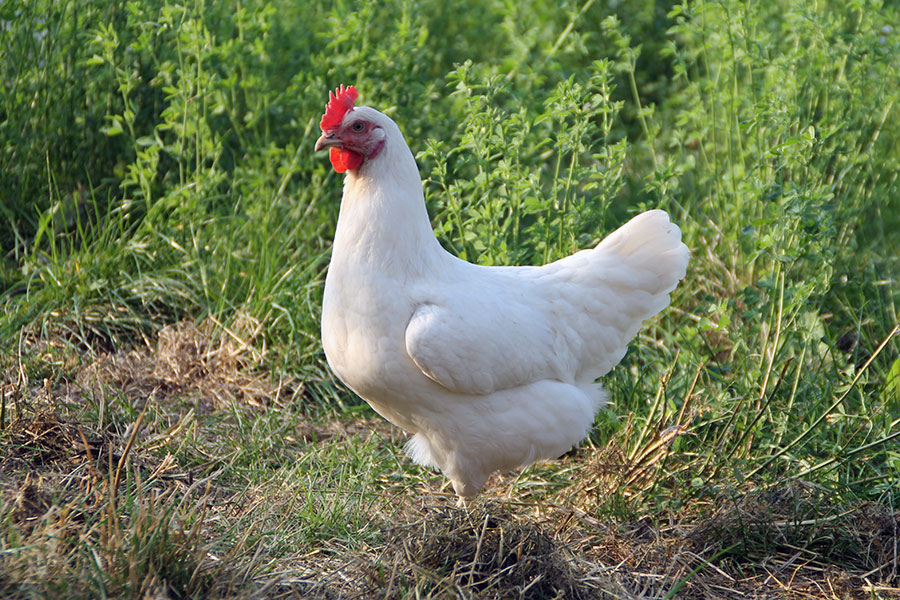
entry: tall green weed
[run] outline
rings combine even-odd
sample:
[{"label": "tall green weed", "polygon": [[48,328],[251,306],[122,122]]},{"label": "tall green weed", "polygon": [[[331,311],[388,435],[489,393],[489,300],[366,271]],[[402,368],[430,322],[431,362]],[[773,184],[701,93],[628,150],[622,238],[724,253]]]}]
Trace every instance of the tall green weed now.
[{"label": "tall green weed", "polygon": [[433,222],[441,242],[462,257],[485,264],[526,264],[550,260],[595,242],[640,209],[661,206],[673,213],[694,253],[691,269],[664,318],[655,321],[608,381],[616,403],[598,427],[598,440],[623,431],[616,414],[632,413],[640,433],[625,442],[637,446],[679,415],[696,415],[691,435],[675,442],[690,466],[674,471],[667,486],[689,485],[700,494],[726,470],[736,478],[806,474],[875,495],[887,492],[896,460],[896,343],[887,342],[895,326],[900,228],[898,120],[897,10],[877,2],[840,3],[693,1],[680,3],[422,2],[340,3],[245,0],[225,4],[41,0],[0,5],[0,174],[3,305],[0,339],[10,351],[23,335],[64,336],[83,350],[124,348],[166,323],[188,316],[259,329],[269,366],[328,380],[318,338],[318,301],[340,194],[340,179],[311,148],[328,88],[354,82],[368,103],[397,119],[420,163]]}]

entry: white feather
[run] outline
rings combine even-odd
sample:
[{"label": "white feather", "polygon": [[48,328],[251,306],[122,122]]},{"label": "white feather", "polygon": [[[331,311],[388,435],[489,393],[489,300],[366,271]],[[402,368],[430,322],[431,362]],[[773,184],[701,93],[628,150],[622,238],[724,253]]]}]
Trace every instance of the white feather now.
[{"label": "white feather", "polygon": [[597,410],[605,403],[605,393],[595,381],[620,361],[642,322],[669,305],[669,294],[684,276],[689,256],[678,229],[661,210],[648,211],[634,218],[596,246],[542,267],[482,267],[465,262],[443,251],[431,231],[416,163],[397,126],[386,116],[365,106],[347,113],[374,122],[386,132],[383,151],[347,175],[323,303],[322,336],[327,359],[339,377],[386,418],[413,434],[406,451],[417,463],[438,467],[452,480],[458,495],[476,495],[491,473],[562,454],[587,435]]}]

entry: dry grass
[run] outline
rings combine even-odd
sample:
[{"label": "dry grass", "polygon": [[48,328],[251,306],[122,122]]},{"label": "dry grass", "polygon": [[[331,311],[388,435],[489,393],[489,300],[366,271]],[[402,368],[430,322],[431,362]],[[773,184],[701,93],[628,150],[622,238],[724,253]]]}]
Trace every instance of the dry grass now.
[{"label": "dry grass", "polygon": [[517,519],[508,509],[497,503],[478,503],[466,511],[447,506],[428,507],[419,519],[389,529],[386,533],[386,547],[378,562],[382,567],[372,571],[373,592],[379,589],[385,598],[403,598],[401,591],[429,586],[443,593],[463,587],[474,597],[514,598],[519,597],[547,597],[588,598],[587,587],[579,581],[580,572],[566,556],[566,547],[560,540],[532,521]]},{"label": "dry grass", "polygon": [[[80,386],[97,394],[106,393],[110,387],[137,401],[152,395],[192,397],[200,404],[210,410],[230,405],[235,400],[258,408],[284,400],[286,381],[276,387],[267,375],[256,368],[263,354],[254,347],[254,341],[259,333],[259,325],[242,327],[249,335],[239,336],[231,331],[217,331],[214,322],[206,321],[199,326],[187,321],[168,326],[159,331],[156,346],[146,345],[133,351],[122,353],[106,353],[79,371],[76,380]],[[302,393],[302,389],[289,388],[290,393]]]},{"label": "dry grass", "polygon": [[[408,500],[402,525],[384,524],[383,544],[341,554],[317,553],[305,565],[304,576],[279,584],[282,592],[300,597],[333,598],[471,598],[481,600],[515,598],[600,598],[634,600],[653,598],[682,598],[704,600],[743,598],[811,599],[816,598],[899,598],[897,575],[865,570],[866,559],[847,557],[842,565],[826,560],[816,548],[802,541],[812,532],[812,524],[798,523],[789,537],[782,528],[782,537],[772,540],[770,552],[758,552],[759,539],[736,541],[733,521],[743,509],[733,503],[709,515],[714,503],[691,507],[664,524],[645,520],[625,524],[596,518],[574,508],[486,500],[462,510],[443,497]],[[894,529],[900,514],[881,510],[873,520],[872,507],[843,507],[855,515],[852,520],[857,526],[851,534],[869,540],[872,545],[893,546],[897,539]],[[761,510],[765,506],[757,493],[746,496]],[[845,534],[832,533],[835,543]]]},{"label": "dry grass", "polygon": [[[261,370],[251,345],[239,343],[234,336],[213,337],[211,328],[181,323],[162,330],[157,343],[122,354],[107,354],[74,371],[76,380],[22,387],[15,368],[4,385],[6,396],[18,398],[0,438],[0,596],[18,598],[66,594],[74,598],[108,596],[136,598],[218,597],[225,598],[610,598],[623,599],[666,598],[899,598],[898,553],[900,515],[879,504],[849,502],[803,481],[700,495],[680,508],[629,521],[603,507],[611,493],[629,499],[656,485],[659,471],[675,464],[670,442],[690,425],[683,415],[657,432],[623,431],[644,440],[629,453],[615,439],[602,448],[585,448],[517,477],[502,473],[492,479],[483,497],[461,510],[439,479],[396,458],[397,432],[379,420],[295,421],[283,465],[261,473],[247,486],[228,469],[242,451],[213,455],[223,427],[239,427],[221,416],[241,405],[236,420],[287,415],[286,390],[302,387],[274,384]],[[294,479],[303,471],[285,471],[291,460],[327,460],[316,452],[326,445],[340,458],[361,448],[386,456],[360,507],[374,532],[362,536],[353,529],[304,530],[329,507],[341,519],[350,492],[328,479],[315,479],[324,489],[312,494]],[[202,407],[190,425],[200,434],[200,458],[170,453],[186,439],[185,404]],[[125,406],[100,418],[87,407],[114,392]],[[347,465],[326,463],[323,472],[335,472]],[[244,439],[246,452],[260,440]],[[219,433],[201,433],[215,422]],[[412,472],[397,478],[398,467]]]},{"label": "dry grass", "polygon": [[[281,400],[288,386],[274,386],[258,367],[259,357],[251,346],[229,338],[212,336],[212,327],[182,323],[162,329],[156,344],[117,354],[105,354],[80,366],[69,346],[23,339],[18,365],[6,369],[3,390],[9,414],[0,434],[0,597],[51,597],[64,591],[73,597],[134,597],[231,596],[235,577],[246,575],[247,568],[234,570],[235,565],[247,563],[254,556],[242,556],[242,544],[231,542],[232,561],[220,561],[212,551],[221,542],[222,509],[207,506],[226,505],[233,492],[215,478],[195,479],[196,468],[182,466],[166,447],[182,439],[197,407],[209,414],[235,401],[245,407],[248,415]],[[22,359],[75,367],[73,379],[31,385]],[[326,438],[332,434],[309,427],[307,438]]]},{"label": "dry grass", "polygon": [[179,480],[150,475],[146,482],[141,481],[141,471],[151,473],[159,460],[149,454],[135,453],[130,456],[131,440],[118,439],[89,425],[62,418],[45,408],[29,416],[24,415],[9,425],[2,435],[6,451],[0,463],[0,597],[51,597],[65,592],[76,598],[115,595],[138,597],[169,588],[209,591],[215,586],[211,563],[203,558],[202,509],[185,501],[199,494],[182,490]]}]

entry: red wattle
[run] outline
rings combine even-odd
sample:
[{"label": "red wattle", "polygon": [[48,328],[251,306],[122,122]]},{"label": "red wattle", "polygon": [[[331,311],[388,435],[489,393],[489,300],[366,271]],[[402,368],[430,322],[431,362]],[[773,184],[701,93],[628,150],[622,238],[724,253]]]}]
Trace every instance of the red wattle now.
[{"label": "red wattle", "polygon": [[363,156],[354,151],[333,146],[330,150],[329,158],[334,169],[337,173],[342,173],[348,170],[355,170],[360,166],[363,160]]}]

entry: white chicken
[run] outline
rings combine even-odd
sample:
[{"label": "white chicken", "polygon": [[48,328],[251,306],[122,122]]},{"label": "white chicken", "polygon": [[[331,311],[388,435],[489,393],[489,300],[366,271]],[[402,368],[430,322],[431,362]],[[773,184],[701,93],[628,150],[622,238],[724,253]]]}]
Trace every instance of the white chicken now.
[{"label": "white chicken", "polygon": [[619,362],[643,321],[669,305],[669,294],[684,276],[690,255],[678,229],[660,209],[641,213],[594,247],[540,267],[487,267],[470,264],[444,251],[430,227],[418,167],[396,123],[371,107],[354,107],[357,89],[341,87],[329,97],[315,149],[329,148],[332,165],[339,172],[347,172],[324,294],[322,314],[322,342],[328,362],[339,378],[385,418],[413,435],[405,447],[410,457],[420,464],[441,469],[461,498],[477,494],[493,471],[514,469],[540,459],[557,457],[585,438],[607,395],[596,380]]}]

